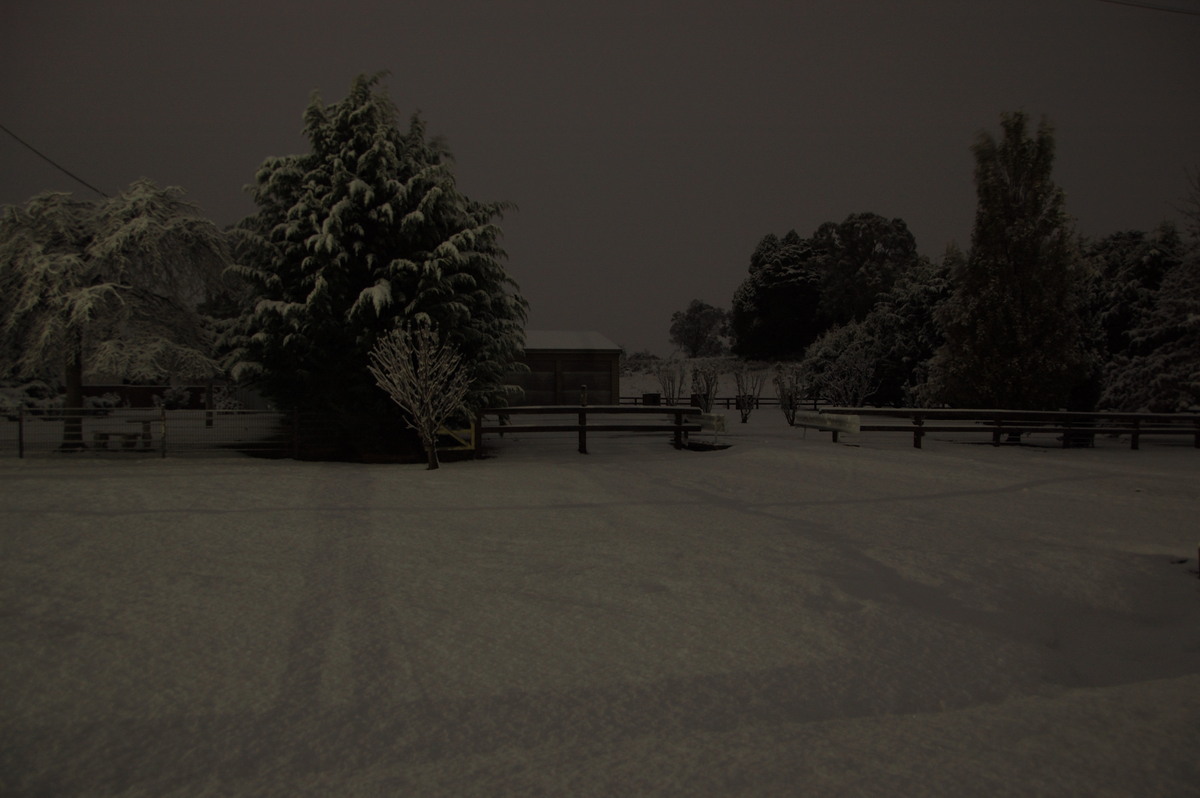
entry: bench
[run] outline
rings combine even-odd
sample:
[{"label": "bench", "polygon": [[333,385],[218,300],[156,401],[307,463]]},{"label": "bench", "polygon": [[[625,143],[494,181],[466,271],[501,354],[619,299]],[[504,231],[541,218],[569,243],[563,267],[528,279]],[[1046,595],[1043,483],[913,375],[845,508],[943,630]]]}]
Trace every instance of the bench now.
[{"label": "bench", "polygon": [[[139,449],[150,450],[152,441],[151,428],[152,423],[158,419],[151,417],[136,417],[124,419],[125,423],[141,426],[141,431],[131,431],[127,428],[112,427],[105,429],[94,430],[92,434],[93,448],[109,449],[108,441],[113,440],[121,442],[121,450],[125,451]],[[111,422],[115,423],[119,420],[114,418]]]}]

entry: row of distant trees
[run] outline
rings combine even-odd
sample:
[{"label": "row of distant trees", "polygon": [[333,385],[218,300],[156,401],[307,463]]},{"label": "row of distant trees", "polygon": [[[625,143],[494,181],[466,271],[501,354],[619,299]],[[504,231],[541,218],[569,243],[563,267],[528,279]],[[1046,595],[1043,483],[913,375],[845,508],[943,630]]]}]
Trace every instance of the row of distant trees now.
[{"label": "row of distant trees", "polygon": [[[402,125],[377,76],[359,76],[343,101],[328,105],[315,98],[304,113],[307,153],[266,159],[249,188],[258,210],[229,230],[220,230],[182,199],[182,191],[140,180],[115,197],[91,202],[52,192],[2,210],[0,229],[0,378],[57,381],[65,373],[67,407],[81,407],[84,375],[99,374],[118,379],[178,383],[230,376],[239,383],[256,385],[279,409],[318,412],[337,423],[352,456],[374,449],[394,450],[406,424],[413,426],[413,409],[401,409],[369,369],[384,364],[382,342],[392,338],[406,343],[410,358],[444,349],[467,379],[462,392],[462,411],[503,398],[502,378],[522,351],[526,303],[503,265],[499,223],[506,206],[474,201],[457,190],[446,145],[428,135],[419,116]],[[77,420],[65,443],[82,447]]]},{"label": "row of distant trees", "polygon": [[950,247],[939,262],[920,255],[904,221],[866,213],[822,225],[807,239],[794,232],[764,236],[751,256],[748,276],[734,294],[730,313],[697,300],[672,317],[671,339],[688,357],[712,356],[726,349],[749,360],[798,361],[813,393],[827,390],[850,373],[870,372],[868,400],[876,404],[989,406],[1024,409],[1108,409],[1172,411],[1200,409],[1200,175],[1193,175],[1184,232],[1167,222],[1153,231],[1126,231],[1088,242],[1078,238],[1066,213],[1064,195],[1052,178],[1055,143],[1052,128],[1044,120],[1032,133],[1024,113],[1004,115],[999,138],[983,133],[973,147],[978,205],[969,252]]}]

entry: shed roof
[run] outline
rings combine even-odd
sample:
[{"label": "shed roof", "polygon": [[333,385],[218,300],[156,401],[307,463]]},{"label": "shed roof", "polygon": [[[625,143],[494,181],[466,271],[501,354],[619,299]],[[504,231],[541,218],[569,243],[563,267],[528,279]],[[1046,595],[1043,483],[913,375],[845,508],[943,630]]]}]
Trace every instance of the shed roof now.
[{"label": "shed roof", "polygon": [[601,351],[619,352],[621,348],[599,332],[592,331],[552,330],[526,330],[525,350]]}]

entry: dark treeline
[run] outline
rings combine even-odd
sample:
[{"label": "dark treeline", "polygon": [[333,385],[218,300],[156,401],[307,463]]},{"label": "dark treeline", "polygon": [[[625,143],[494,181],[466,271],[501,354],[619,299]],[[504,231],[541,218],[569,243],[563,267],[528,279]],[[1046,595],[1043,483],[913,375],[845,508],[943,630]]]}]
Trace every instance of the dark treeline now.
[{"label": "dark treeline", "polygon": [[[999,137],[981,133],[973,148],[978,203],[969,251],[952,246],[937,261],[918,254],[915,240],[903,221],[865,212],[819,226],[807,239],[794,231],[764,236],[750,257],[749,274],[735,292],[725,325],[710,328],[714,341],[724,335],[733,354],[747,360],[796,362],[812,394],[836,393],[846,374],[869,375],[866,401],[880,405],[999,407],[1018,409],[1111,409],[1165,412],[1200,409],[1200,187],[1192,176],[1185,231],[1166,221],[1154,231],[1123,231],[1095,240],[1083,240],[1074,232],[1061,189],[1053,182],[1054,134],[1046,120],[1032,131],[1024,113],[1004,114]],[[681,342],[675,331],[690,315],[682,312],[673,319],[672,341]],[[690,348],[712,350],[693,338]]]}]

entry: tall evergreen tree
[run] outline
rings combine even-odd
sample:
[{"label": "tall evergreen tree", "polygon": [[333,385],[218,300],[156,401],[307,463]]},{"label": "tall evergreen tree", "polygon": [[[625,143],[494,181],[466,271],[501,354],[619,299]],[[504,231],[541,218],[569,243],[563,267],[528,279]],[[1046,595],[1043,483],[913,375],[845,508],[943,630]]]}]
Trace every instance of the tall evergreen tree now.
[{"label": "tall evergreen tree", "polygon": [[396,110],[379,86],[381,75],[356,77],[346,99],[328,106],[315,97],[303,116],[311,149],[307,154],[270,158],[260,167],[252,192],[259,211],[240,224],[244,237],[241,275],[253,286],[256,300],[237,327],[234,376],[257,383],[281,407],[322,411],[345,417],[388,416],[392,407],[368,374],[369,354],[379,339],[408,322],[435,326],[472,374],[468,404],[500,402],[504,395],[503,377],[521,353],[526,304],[504,267],[498,222],[506,205],[473,201],[458,191],[451,169],[451,155],[440,141],[428,138],[423,121],[415,115],[403,130]]},{"label": "tall evergreen tree", "polygon": [[1064,206],[1063,192],[1051,179],[1055,145],[1052,129],[1044,119],[1034,136],[1028,135],[1026,114],[1020,112],[1003,115],[1000,140],[984,132],[973,147],[978,203],[969,258],[952,272],[952,295],[937,313],[946,340],[930,364],[930,390],[937,400],[959,406],[1054,409],[1070,404],[1071,391],[1087,378],[1092,367],[1081,315],[1086,276]]}]

